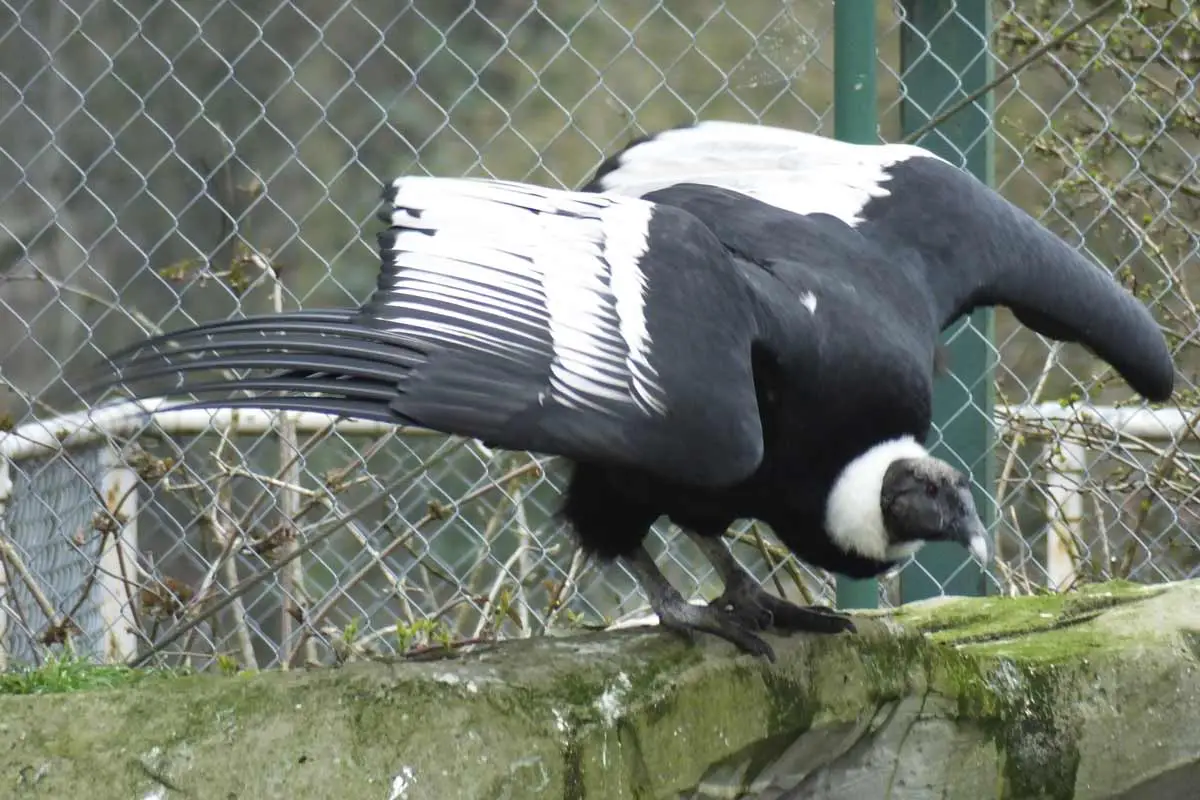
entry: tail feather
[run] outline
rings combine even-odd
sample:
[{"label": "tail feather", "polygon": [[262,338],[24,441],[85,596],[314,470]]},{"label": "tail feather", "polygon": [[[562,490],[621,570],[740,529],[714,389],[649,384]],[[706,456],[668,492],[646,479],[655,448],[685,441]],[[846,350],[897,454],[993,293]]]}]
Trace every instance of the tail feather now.
[{"label": "tail feather", "polygon": [[171,343],[179,343],[186,339],[205,336],[245,331],[252,331],[267,334],[301,333],[305,332],[324,333],[351,327],[358,312],[349,310],[288,312],[283,314],[256,315],[237,319],[207,323],[176,331],[147,338],[113,351],[108,357],[109,365],[124,359],[136,352],[160,348]]},{"label": "tail feather", "polygon": [[[153,338],[122,349],[108,357],[104,376],[92,388],[121,387],[140,397],[153,382],[170,381],[169,391],[188,394],[201,398],[177,408],[267,408],[317,412],[395,422],[406,421],[390,409],[410,371],[425,360],[429,346],[396,335],[360,319],[358,311],[292,312],[205,324]],[[233,397],[242,392],[267,393],[249,397]]]},{"label": "tail feather", "polygon": [[[394,359],[393,348],[385,348],[381,351],[362,342],[343,340],[329,336],[291,337],[273,342],[264,342],[262,338],[219,338],[206,342],[188,342],[166,352],[157,351],[127,359],[119,367],[118,376],[125,382],[142,372],[151,377],[180,372],[192,372],[214,369],[271,369],[289,366],[293,369],[317,372],[353,373],[360,377],[394,379],[397,375],[388,362]],[[389,358],[382,365],[376,357],[381,355]],[[306,367],[305,362],[312,362],[314,366]],[[202,353],[212,353],[208,356],[196,356]],[[271,361],[263,362],[269,356]],[[329,366],[316,366],[323,363]]]},{"label": "tail feather", "polygon": [[[335,375],[347,379],[399,382],[410,367],[401,363],[381,363],[369,357],[345,357],[314,351],[310,353],[287,353],[270,350],[237,354],[233,351],[218,349],[208,356],[183,360],[166,358],[151,366],[146,366],[139,370],[121,371],[118,379],[127,386],[165,377],[184,376],[183,391],[193,391],[186,377],[191,373],[219,370],[272,370],[277,377]],[[240,384],[250,378],[239,378],[225,381],[232,388],[240,388]]]},{"label": "tail feather", "polygon": [[341,396],[388,404],[396,398],[397,392],[395,384],[337,377],[315,377],[305,374],[289,377],[290,372],[276,377],[238,379],[230,381],[214,381],[189,384],[188,393],[195,395],[218,394],[226,397],[230,391],[294,393],[304,395],[324,395]]},{"label": "tail feather", "polygon": [[269,397],[221,398],[216,400],[191,402],[172,406],[172,410],[206,410],[214,408],[229,409],[257,409],[306,413],[315,413],[401,425],[415,425],[416,423],[404,416],[396,413],[386,404],[339,397]]}]

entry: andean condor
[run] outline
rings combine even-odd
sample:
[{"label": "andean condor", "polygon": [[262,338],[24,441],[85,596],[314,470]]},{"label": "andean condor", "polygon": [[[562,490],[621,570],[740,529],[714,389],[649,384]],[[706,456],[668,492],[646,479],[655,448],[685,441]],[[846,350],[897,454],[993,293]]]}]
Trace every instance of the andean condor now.
[{"label": "andean condor", "polygon": [[[1108,274],[974,177],[925,150],[907,145],[856,145],[778,128],[727,122],[702,122],[636,141],[607,161],[582,193],[492,180],[404,177],[385,188],[379,286],[359,309],[300,311],[201,325],[139,343],[110,356],[105,382],[137,391],[168,375],[206,407],[287,408],[382,420],[478,438],[496,447],[560,455],[573,466],[561,512],[586,552],[627,563],[665,627],[713,633],[750,652],[773,658],[772,648],[755,633],[766,627],[825,632],[854,630],[848,618],[822,609],[801,607],[765,592],[735,561],[720,536],[736,518],[761,519],[802,561],[855,578],[879,575],[929,541],[957,541],[985,560],[991,546],[963,474],[925,451],[939,332],[978,306],[1003,305],[1044,336],[1080,343],[1108,362],[1144,397],[1162,402],[1172,394],[1174,370],[1164,338],[1150,313]],[[724,580],[724,594],[706,606],[689,605],[661,574],[642,543],[652,524],[664,515],[688,532]],[[243,374],[234,381],[211,375],[219,367]]]}]

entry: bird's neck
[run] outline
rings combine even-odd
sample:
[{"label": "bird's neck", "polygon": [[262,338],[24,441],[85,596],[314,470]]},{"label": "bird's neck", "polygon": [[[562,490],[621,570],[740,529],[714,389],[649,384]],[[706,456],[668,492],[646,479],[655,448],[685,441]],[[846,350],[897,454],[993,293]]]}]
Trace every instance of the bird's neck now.
[{"label": "bird's neck", "polygon": [[925,458],[928,454],[926,449],[911,436],[901,436],[874,444],[844,466],[832,485],[826,501],[825,528],[833,542],[843,551],[877,561],[893,561],[906,555],[894,549],[886,526],[880,501],[885,473],[894,461],[905,458]]}]

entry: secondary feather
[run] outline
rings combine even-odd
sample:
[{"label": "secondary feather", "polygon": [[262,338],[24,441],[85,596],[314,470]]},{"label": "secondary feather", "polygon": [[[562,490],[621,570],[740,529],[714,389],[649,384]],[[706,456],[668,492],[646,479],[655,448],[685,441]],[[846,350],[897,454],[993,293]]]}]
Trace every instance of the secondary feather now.
[{"label": "secondary feather", "polygon": [[[397,180],[384,192],[386,229],[378,237],[382,267],[375,292],[353,315],[297,312],[246,322],[208,324],[155,339],[111,357],[121,383],[138,392],[162,377],[177,377],[173,389],[201,394],[200,404],[282,407],[296,397],[310,410],[327,401],[331,412],[362,414],[477,437],[502,448],[527,449],[639,468],[675,480],[717,485],[744,478],[756,467],[763,448],[749,354],[759,327],[750,284],[712,232],[684,210],[639,199],[562,191],[499,181],[410,177]],[[713,318],[699,329],[692,314],[700,308]],[[233,378],[200,374],[218,369],[240,370]],[[702,359],[704,370],[689,369]]]}]

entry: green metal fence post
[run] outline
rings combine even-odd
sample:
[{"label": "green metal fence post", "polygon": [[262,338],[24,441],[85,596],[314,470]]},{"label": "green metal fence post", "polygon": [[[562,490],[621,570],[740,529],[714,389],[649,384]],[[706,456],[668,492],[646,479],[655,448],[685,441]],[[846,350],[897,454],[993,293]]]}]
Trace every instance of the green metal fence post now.
[{"label": "green metal fence post", "polygon": [[[876,75],[877,63],[875,32],[876,0],[836,0],[834,23],[835,52],[834,57],[835,94],[834,99],[834,132],[837,139],[858,143],[878,143]],[[878,605],[877,581],[873,580],[854,580],[839,576],[836,587],[836,601],[839,608],[872,608]]]},{"label": "green metal fence post", "polygon": [[[903,0],[908,19],[901,32],[901,73],[906,91],[901,111],[904,133],[910,133],[958,99],[991,80],[989,0]],[[994,399],[993,314],[986,308],[947,331],[951,375],[938,380],[934,397],[934,422],[941,435],[932,452],[969,472],[976,483],[976,501],[987,525],[993,522],[994,475],[992,417]],[[916,142],[966,169],[990,184],[993,177],[993,145],[990,94],[965,107]],[[940,544],[927,546],[901,574],[901,600],[908,602],[942,594],[976,595],[985,593],[984,573],[958,546]],[[962,329],[968,322],[976,331]]]}]

